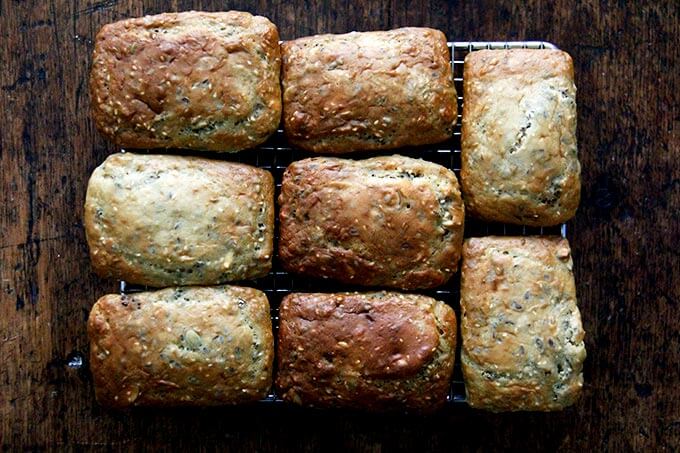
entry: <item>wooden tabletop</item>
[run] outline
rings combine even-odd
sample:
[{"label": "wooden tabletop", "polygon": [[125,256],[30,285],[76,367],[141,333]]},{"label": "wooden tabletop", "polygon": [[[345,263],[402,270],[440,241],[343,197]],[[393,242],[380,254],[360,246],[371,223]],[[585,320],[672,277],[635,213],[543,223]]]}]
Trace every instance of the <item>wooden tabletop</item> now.
[{"label": "wooden tabletop", "polygon": [[[678,220],[680,207],[680,3],[676,0],[662,2],[542,1],[372,1],[286,2],[218,1],[30,1],[0,0],[0,442],[5,450],[14,447],[61,449],[67,446],[92,449],[141,447],[197,449],[214,447],[265,451],[356,450],[360,451],[493,450],[516,448],[549,451],[671,451],[680,449],[680,229]],[[277,408],[153,411],[114,414],[96,406],[90,375],[78,362],[87,355],[86,320],[91,305],[102,294],[116,290],[116,283],[95,278],[90,268],[81,217],[88,174],[115,149],[98,134],[89,115],[88,75],[93,38],[103,23],[153,13],[191,9],[215,10],[240,9],[267,16],[278,26],[283,40],[318,33],[392,28],[402,26],[428,26],[442,29],[450,40],[548,40],[573,55],[578,91],[578,133],[583,182],[582,206],[569,226],[580,307],[586,332],[585,395],[575,406],[561,413],[489,414],[460,407],[429,418],[324,413]]]}]

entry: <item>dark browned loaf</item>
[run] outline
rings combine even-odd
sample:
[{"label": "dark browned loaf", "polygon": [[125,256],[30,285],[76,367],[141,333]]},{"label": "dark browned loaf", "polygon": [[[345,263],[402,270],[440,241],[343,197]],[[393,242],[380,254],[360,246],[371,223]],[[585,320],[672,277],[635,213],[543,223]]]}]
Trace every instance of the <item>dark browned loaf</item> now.
[{"label": "dark browned loaf", "polygon": [[421,412],[434,411],[446,402],[455,358],[456,340],[456,319],[453,310],[444,303],[425,296],[387,292],[372,293],[304,294],[294,293],[285,297],[280,308],[277,389],[284,400],[305,406],[350,408],[373,411],[402,410]]},{"label": "dark browned loaf", "polygon": [[452,171],[431,162],[399,156],[386,156],[362,160],[317,157],[294,162],[284,172],[280,198],[280,231],[279,254],[283,266],[289,271],[317,277],[329,277],[345,283],[406,289],[429,288],[443,284],[456,272],[460,256],[463,234],[464,210],[456,176]]}]

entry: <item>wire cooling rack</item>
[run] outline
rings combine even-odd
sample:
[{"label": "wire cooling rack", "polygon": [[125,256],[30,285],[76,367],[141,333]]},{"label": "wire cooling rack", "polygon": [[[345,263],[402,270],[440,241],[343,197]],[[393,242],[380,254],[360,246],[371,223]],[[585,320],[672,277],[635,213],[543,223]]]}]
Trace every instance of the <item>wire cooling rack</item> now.
[{"label": "wire cooling rack", "polygon": [[[435,145],[368,153],[355,153],[345,157],[364,158],[382,154],[399,154],[423,159],[437,163],[453,170],[460,179],[461,124],[463,100],[463,67],[465,56],[470,52],[483,49],[510,49],[519,48],[542,49],[556,49],[556,45],[540,41],[490,42],[449,42],[454,81],[458,95],[458,116],[453,136],[450,140]],[[265,292],[270,302],[275,341],[278,336],[279,317],[278,310],[283,297],[292,292],[319,292],[366,291],[372,288],[345,285],[331,281],[290,274],[284,270],[275,253],[272,271],[264,278],[236,283],[257,288]],[[253,150],[236,154],[224,155],[211,154],[211,158],[237,161],[269,170],[273,174],[276,184],[276,195],[278,199],[283,172],[290,163],[314,155],[294,148],[286,140],[283,130],[280,128],[267,142]],[[545,228],[483,222],[465,217],[465,237],[495,235],[557,235],[566,236],[566,225]],[[452,306],[460,321],[459,293],[459,275],[454,275],[446,285],[430,290],[416,292],[433,297]],[[447,403],[448,408],[466,405],[465,389],[460,364],[460,334],[459,336],[455,366]],[[120,281],[120,293],[128,293],[146,290],[144,286],[130,285]],[[273,388],[261,404],[284,404]],[[278,205],[275,218],[275,251],[278,241]]]}]

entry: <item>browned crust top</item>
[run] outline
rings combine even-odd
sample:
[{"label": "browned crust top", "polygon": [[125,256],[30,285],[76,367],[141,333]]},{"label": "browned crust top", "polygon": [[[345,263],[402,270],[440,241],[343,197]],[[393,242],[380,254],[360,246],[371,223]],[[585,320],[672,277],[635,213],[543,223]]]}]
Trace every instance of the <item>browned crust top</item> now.
[{"label": "browned crust top", "polygon": [[273,338],[267,298],[262,292],[251,288],[226,287],[193,287],[173,288],[127,295],[105,295],[93,306],[88,323],[88,333],[90,341],[90,367],[94,380],[97,399],[104,406],[118,408],[134,406],[197,406],[235,404],[258,400],[265,397],[271,385],[274,353]]},{"label": "browned crust top", "polygon": [[283,299],[280,310],[277,385],[284,399],[300,404],[322,407],[337,406],[372,410],[409,409],[420,411],[432,411],[445,402],[455,354],[456,319],[452,309],[443,303],[425,296],[380,292],[382,293],[292,294]]},{"label": "browned crust top", "polygon": [[106,25],[101,29],[96,38],[90,82],[93,117],[100,132],[119,146],[134,148],[181,148],[233,152],[263,143],[278,127],[281,111],[280,68],[280,48],[277,28],[266,18],[236,11],[214,13],[192,12],[168,13],[125,20]]},{"label": "browned crust top", "polygon": [[313,158],[295,162],[289,166],[284,174],[280,198],[280,232],[279,253],[283,266],[290,271],[320,277],[329,277],[347,283],[409,289],[433,287],[445,283],[457,269],[463,234],[464,210],[455,174],[442,166],[421,160],[397,156],[387,156],[358,161],[334,158]]},{"label": "browned crust top", "polygon": [[362,150],[389,149],[410,145],[417,145],[441,142],[451,137],[457,116],[457,101],[446,38],[441,31],[427,28],[402,28],[397,30],[329,35],[317,35],[286,42],[282,44],[283,68],[284,129],[289,140],[298,147],[315,152],[340,153]]}]

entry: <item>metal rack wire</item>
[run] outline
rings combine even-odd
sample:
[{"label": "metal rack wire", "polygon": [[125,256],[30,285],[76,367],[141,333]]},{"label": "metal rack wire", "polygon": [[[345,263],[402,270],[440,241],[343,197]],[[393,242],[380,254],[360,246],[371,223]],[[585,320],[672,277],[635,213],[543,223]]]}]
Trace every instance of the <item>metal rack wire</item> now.
[{"label": "metal rack wire", "polygon": [[[458,95],[458,117],[453,136],[449,141],[434,145],[375,153],[356,153],[349,157],[360,158],[381,154],[397,153],[403,155],[420,158],[437,163],[451,169],[460,177],[461,122],[463,101],[463,67],[465,56],[470,52],[481,49],[544,48],[556,49],[553,44],[541,41],[499,42],[449,42],[454,81]],[[275,255],[272,271],[264,278],[238,283],[257,288],[265,292],[270,302],[272,322],[276,339],[279,325],[278,309],[282,298],[292,292],[313,292],[366,291],[370,289],[345,285],[330,281],[289,274],[283,268]],[[246,152],[222,157],[211,154],[211,158],[224,158],[230,160],[235,160],[269,170],[273,174],[276,184],[276,197],[278,195],[284,170],[292,162],[312,155],[292,148],[288,143],[281,128],[267,142],[253,150]],[[530,227],[502,224],[493,224],[466,218],[465,236],[510,235],[536,235],[545,234],[566,236],[566,225],[547,228]],[[446,285],[432,290],[419,292],[445,302],[454,308],[456,315],[460,320],[459,293],[459,278],[457,274]],[[456,363],[447,402],[449,407],[465,405],[465,390],[460,363],[460,341],[458,341]],[[120,293],[138,292],[146,288],[120,282]],[[260,404],[283,403],[274,390]],[[276,214],[275,242],[278,242],[278,206]]]}]

